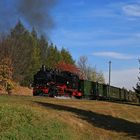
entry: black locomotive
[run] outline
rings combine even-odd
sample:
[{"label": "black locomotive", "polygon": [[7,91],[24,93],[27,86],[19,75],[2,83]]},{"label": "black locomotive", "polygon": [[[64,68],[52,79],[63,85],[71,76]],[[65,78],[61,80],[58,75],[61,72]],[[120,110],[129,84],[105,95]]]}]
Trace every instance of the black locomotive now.
[{"label": "black locomotive", "polygon": [[74,96],[80,98],[82,95],[82,93],[78,91],[79,83],[79,77],[75,74],[71,73],[67,71],[61,71],[54,69],[46,69],[44,65],[43,65],[41,69],[34,75],[33,88],[33,95],[40,95],[55,96]]}]

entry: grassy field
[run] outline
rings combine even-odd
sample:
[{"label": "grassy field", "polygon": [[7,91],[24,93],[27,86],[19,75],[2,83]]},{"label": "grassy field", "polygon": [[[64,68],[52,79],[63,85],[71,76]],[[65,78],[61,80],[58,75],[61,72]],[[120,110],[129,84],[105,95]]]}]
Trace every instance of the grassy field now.
[{"label": "grassy field", "polygon": [[140,140],[140,106],[136,106],[105,102],[101,101],[72,100],[56,99],[49,98],[43,97],[35,97],[13,96],[0,96],[0,140],[131,140],[135,139]]}]

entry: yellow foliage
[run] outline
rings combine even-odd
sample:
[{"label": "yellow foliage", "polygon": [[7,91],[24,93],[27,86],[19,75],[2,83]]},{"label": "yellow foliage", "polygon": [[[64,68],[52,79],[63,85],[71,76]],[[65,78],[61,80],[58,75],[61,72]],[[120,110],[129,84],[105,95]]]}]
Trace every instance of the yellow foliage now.
[{"label": "yellow foliage", "polygon": [[0,60],[0,85],[6,89],[4,90],[7,90],[8,91],[13,89],[14,87],[12,80],[12,66],[11,59],[9,58],[2,58],[4,59]]},{"label": "yellow foliage", "polygon": [[8,91],[14,89],[15,86],[14,85],[13,81],[9,80],[7,82],[6,90]]}]

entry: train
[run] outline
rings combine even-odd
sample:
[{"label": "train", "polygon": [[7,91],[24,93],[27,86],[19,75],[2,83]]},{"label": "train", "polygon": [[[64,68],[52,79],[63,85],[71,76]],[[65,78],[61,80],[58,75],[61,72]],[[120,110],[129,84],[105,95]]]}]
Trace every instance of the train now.
[{"label": "train", "polygon": [[136,93],[132,91],[128,91],[128,90],[124,88],[120,88],[101,83],[96,82],[87,80],[79,79],[79,76],[76,74],[72,73],[68,71],[62,71],[55,69],[46,68],[45,65],[42,65],[41,69],[34,75],[33,82],[33,96],[47,96],[52,97],[59,96],[74,97],[80,99],[88,99],[107,100],[125,101],[128,102],[137,102],[137,95]]}]

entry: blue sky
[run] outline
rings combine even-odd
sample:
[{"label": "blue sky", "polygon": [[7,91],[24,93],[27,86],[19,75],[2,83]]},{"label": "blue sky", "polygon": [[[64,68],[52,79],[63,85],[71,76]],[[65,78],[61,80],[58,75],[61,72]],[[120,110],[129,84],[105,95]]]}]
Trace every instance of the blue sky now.
[{"label": "blue sky", "polygon": [[74,0],[68,1],[64,0],[60,0],[53,11],[53,15],[55,19],[56,24],[56,28],[52,31],[51,37],[52,41],[56,44],[61,48],[62,46],[68,49],[72,54],[72,55],[76,61],[80,56],[84,55],[88,57],[89,63],[92,67],[96,66],[97,69],[103,71],[107,83],[108,81],[108,61],[111,60],[112,62],[112,78],[111,80],[113,85],[122,87],[124,86],[130,89],[135,85],[137,81],[138,71],[138,58],[140,58],[140,0],[79,0]]},{"label": "blue sky", "polygon": [[[46,34],[50,34],[51,41],[57,45],[60,49],[63,47],[67,48],[71,53],[76,62],[80,56],[87,56],[89,63],[92,67],[96,67],[98,71],[102,71],[104,73],[106,80],[106,84],[108,81],[108,63],[111,59],[112,65],[111,84],[115,86],[124,87],[131,89],[135,85],[137,81],[139,63],[138,65],[138,58],[140,58],[140,0],[58,0],[57,4],[52,8],[51,13],[56,25],[53,29],[51,33],[52,34],[48,33],[48,30],[43,29]],[[16,2],[19,2],[19,0],[0,0],[0,30],[4,29],[8,30],[9,29],[16,24],[17,20],[19,19],[23,21],[27,28],[30,28],[28,22],[16,10]]]}]

